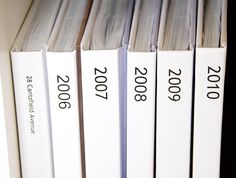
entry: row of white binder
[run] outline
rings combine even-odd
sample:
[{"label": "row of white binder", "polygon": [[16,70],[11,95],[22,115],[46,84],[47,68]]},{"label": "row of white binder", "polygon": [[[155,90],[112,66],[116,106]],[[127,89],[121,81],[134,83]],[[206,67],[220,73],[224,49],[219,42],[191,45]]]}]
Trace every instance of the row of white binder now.
[{"label": "row of white binder", "polygon": [[[126,178],[190,178],[219,178],[220,166],[221,133],[223,105],[227,39],[226,36],[227,0],[79,0],[34,0],[32,4],[11,50],[11,56],[18,128],[20,164],[22,178]],[[0,91],[0,112],[3,107],[1,101],[2,96]]]}]

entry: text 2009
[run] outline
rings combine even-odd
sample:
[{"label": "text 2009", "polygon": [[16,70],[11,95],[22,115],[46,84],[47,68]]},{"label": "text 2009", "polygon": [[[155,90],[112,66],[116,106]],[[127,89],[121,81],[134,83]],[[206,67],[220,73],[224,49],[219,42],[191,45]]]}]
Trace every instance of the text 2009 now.
[{"label": "text 2009", "polygon": [[169,78],[168,81],[169,85],[168,90],[169,94],[168,98],[172,101],[176,102],[180,100],[181,98],[180,91],[181,93],[181,86],[180,88],[181,80],[181,73],[182,73],[181,69],[176,70],[176,71],[169,69],[168,74]]}]

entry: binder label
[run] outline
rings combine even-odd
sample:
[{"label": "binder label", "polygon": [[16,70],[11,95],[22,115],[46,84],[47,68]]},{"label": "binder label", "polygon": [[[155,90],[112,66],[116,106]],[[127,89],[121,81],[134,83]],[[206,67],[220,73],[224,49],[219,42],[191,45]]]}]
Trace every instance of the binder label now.
[{"label": "binder label", "polygon": [[106,75],[107,73],[107,68],[105,67],[101,69],[95,68],[94,69],[95,79],[94,79],[96,84],[95,85],[95,95],[102,98],[103,99],[107,100],[108,99],[108,95],[107,88],[108,90],[107,83],[107,79]]},{"label": "binder label", "polygon": [[179,69],[176,71],[169,69],[168,74],[169,78],[168,83],[169,83],[169,87],[168,90],[169,94],[168,98],[172,101],[176,102],[180,100],[181,98],[180,91],[181,93],[181,86],[180,88],[181,81],[180,77],[182,72],[181,69]]},{"label": "binder label", "polygon": [[213,100],[218,99],[220,96],[220,92],[219,94],[220,86],[219,85],[221,78],[220,76],[221,68],[219,65],[217,68],[213,68],[209,66],[208,67],[208,73],[207,78],[208,84],[207,88],[208,90],[207,94],[207,98]]},{"label": "binder label", "polygon": [[135,101],[139,102],[142,101],[146,101],[147,99],[146,93],[147,91],[147,87],[144,85],[147,83],[147,79],[146,76],[148,71],[147,68],[140,69],[137,67],[135,67],[135,85],[136,83],[135,89],[134,87],[135,93],[136,95],[134,97]]},{"label": "binder label", "polygon": [[70,77],[68,75],[62,76],[64,77],[57,75],[57,82],[58,86],[57,88],[59,92],[58,96],[59,102],[59,108],[62,109],[69,109],[71,108],[71,104],[70,101],[71,95],[69,94],[70,88],[70,87],[68,83],[70,82]]},{"label": "binder label", "polygon": [[33,77],[31,76],[26,76],[27,88],[28,105],[28,109],[30,122],[30,132],[31,134],[35,134],[35,116],[34,112],[35,113],[34,101],[33,97],[34,99],[33,90],[34,86],[33,85]]}]

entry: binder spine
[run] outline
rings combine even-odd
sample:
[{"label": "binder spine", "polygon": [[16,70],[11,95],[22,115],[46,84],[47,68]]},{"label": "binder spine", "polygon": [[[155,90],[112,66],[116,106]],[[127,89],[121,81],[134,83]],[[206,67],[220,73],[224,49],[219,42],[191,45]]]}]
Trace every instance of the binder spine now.
[{"label": "binder spine", "polygon": [[220,164],[221,136],[222,122],[223,108],[224,90],[224,86],[226,58],[226,48],[196,48],[196,58],[195,81],[195,90],[194,113],[194,121],[193,164],[193,178],[218,178],[220,175]]},{"label": "binder spine", "polygon": [[191,124],[192,94],[193,60],[193,49],[188,51],[157,51],[157,97],[156,120],[156,177],[164,177],[162,178],[176,177],[189,178],[190,158],[190,146]]},{"label": "binder spine", "polygon": [[17,116],[19,136],[20,150],[21,160],[22,176],[25,178],[33,178],[31,177],[40,178],[52,178],[54,174],[52,159],[51,137],[50,128],[50,122],[47,85],[46,78],[46,72],[45,59],[42,51],[38,52],[11,52],[12,60],[13,75],[14,81],[15,93]]},{"label": "binder spine", "polygon": [[80,137],[79,113],[78,98],[77,74],[76,61],[76,51],[71,52],[47,52],[47,62],[48,76],[49,92],[51,115],[52,139],[53,144],[54,162],[55,176],[59,178],[70,177],[72,178],[81,177],[82,173],[81,166]]},{"label": "binder spine", "polygon": [[134,178],[132,177],[141,178],[145,177],[148,178],[152,178],[154,171],[154,139],[155,117],[155,105],[156,71],[156,52],[132,52],[128,51],[127,66],[127,178]]},{"label": "binder spine", "polygon": [[102,50],[86,51],[82,50],[81,53],[82,79],[83,104],[84,114],[84,131],[85,147],[86,177],[89,178],[95,177],[100,178],[120,178],[122,173],[122,164],[121,151],[122,147],[121,142],[121,117],[120,113],[119,76],[119,54],[118,56],[119,50]]}]

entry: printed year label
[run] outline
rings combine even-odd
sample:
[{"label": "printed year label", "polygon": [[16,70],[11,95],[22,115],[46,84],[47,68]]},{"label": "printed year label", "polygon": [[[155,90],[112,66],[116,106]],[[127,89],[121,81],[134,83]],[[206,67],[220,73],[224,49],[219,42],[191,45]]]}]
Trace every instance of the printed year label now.
[{"label": "printed year label", "polygon": [[221,79],[220,76],[221,68],[219,65],[217,68],[213,68],[209,66],[208,67],[208,73],[207,78],[208,84],[207,88],[208,90],[207,94],[207,98],[213,100],[218,99],[220,96],[219,90],[220,88],[219,83]]},{"label": "printed year label", "polygon": [[135,85],[134,92],[135,90],[135,95],[134,97],[135,101],[139,102],[146,101],[147,99],[147,94],[146,96],[147,89],[147,85],[146,87],[147,81],[147,77],[146,77],[148,70],[145,68],[140,69],[140,68],[135,67],[135,80],[134,78]]},{"label": "printed year label", "polygon": [[94,77],[95,83],[95,94],[96,96],[106,100],[108,100],[108,94],[107,89],[108,91],[107,82],[107,76],[106,78],[107,72],[107,68],[105,67],[103,68],[94,68],[94,72],[95,78]]},{"label": "printed year label", "polygon": [[169,87],[168,88],[169,95],[168,97],[170,100],[175,102],[180,101],[181,97],[180,92],[181,94],[181,73],[182,73],[181,69],[176,70],[176,71],[169,69],[168,74],[169,79],[168,80]]},{"label": "printed year label", "polygon": [[67,109],[71,108],[70,97],[71,99],[70,93],[69,95],[70,89],[69,83],[70,79],[69,76],[65,75],[66,76],[61,76],[57,75],[57,82],[58,86],[57,87],[58,91],[59,107],[61,109]]}]

